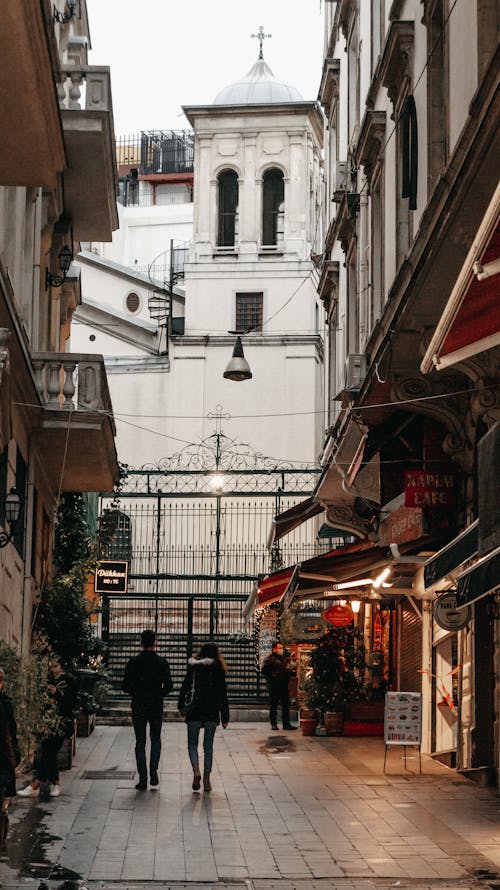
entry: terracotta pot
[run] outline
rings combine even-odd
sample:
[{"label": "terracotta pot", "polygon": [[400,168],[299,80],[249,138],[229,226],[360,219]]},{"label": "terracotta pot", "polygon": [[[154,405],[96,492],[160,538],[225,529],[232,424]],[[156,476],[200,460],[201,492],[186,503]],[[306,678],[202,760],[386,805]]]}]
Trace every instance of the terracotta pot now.
[{"label": "terracotta pot", "polygon": [[316,728],[318,722],[316,718],[306,718],[300,717],[300,723],[303,736],[314,736]]},{"label": "terracotta pot", "polygon": [[344,716],[342,712],[326,712],[324,716],[324,721],[328,736],[329,735],[335,735],[337,736],[342,735],[344,719]]}]

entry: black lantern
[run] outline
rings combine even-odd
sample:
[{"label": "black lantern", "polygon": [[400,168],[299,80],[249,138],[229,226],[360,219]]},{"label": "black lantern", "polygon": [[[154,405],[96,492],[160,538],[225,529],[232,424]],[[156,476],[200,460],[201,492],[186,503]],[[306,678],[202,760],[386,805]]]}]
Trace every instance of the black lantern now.
[{"label": "black lantern", "polygon": [[54,5],[53,12],[54,21],[60,24],[65,24],[73,18],[78,7],[79,12],[79,16],[81,19],[81,0],[66,0],[67,12],[61,13]]},{"label": "black lantern", "polygon": [[244,356],[243,348],[242,344],[241,337],[237,336],[232,356],[223,374],[223,378],[239,382],[250,379],[253,377],[248,363]]},{"label": "black lantern", "polygon": [[46,290],[50,286],[59,287],[65,281],[70,268],[73,257],[71,249],[68,245],[64,244],[59,252],[58,257],[59,268],[61,273],[60,275],[52,275],[47,268],[46,272]]},{"label": "black lantern", "polygon": [[20,496],[14,488],[11,488],[10,492],[6,495],[4,503],[5,522],[9,527],[9,533],[0,529],[0,548],[5,547],[11,540],[16,530],[17,524],[19,520],[22,505]]}]

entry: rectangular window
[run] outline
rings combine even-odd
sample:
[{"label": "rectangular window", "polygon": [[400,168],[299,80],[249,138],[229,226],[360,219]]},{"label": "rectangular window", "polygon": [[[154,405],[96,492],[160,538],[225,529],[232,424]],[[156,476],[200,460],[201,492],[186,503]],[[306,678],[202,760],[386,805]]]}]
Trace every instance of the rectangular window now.
[{"label": "rectangular window", "polygon": [[381,169],[370,186],[371,212],[371,267],[370,314],[369,323],[371,332],[375,324],[381,317],[384,300],[384,224],[383,201],[383,172]]},{"label": "rectangular window", "polygon": [[250,328],[257,331],[262,331],[263,315],[263,293],[236,293],[236,330],[240,331],[244,331]]}]

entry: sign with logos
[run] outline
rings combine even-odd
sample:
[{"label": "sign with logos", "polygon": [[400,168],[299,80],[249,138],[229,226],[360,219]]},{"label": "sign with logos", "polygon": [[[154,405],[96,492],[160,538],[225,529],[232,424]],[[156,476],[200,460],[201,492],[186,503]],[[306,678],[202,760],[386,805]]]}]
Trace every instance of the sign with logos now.
[{"label": "sign with logos", "polygon": [[95,577],[95,592],[102,594],[115,594],[126,593],[128,589],[128,561],[120,561],[102,560],[97,567]]},{"label": "sign with logos", "polygon": [[452,590],[441,594],[434,602],[433,611],[434,620],[442,629],[450,631],[457,631],[463,628],[469,623],[471,616],[471,610],[470,606],[459,608],[457,606],[457,597],[456,590]]},{"label": "sign with logos", "polygon": [[422,709],[422,698],[421,693],[407,692],[387,692],[385,698],[384,727],[384,739],[386,745],[419,745],[421,741]]},{"label": "sign with logos", "polygon": [[350,605],[346,605],[334,604],[324,611],[322,616],[324,619],[335,627],[341,627],[348,626],[353,620],[354,616]]},{"label": "sign with logos", "polygon": [[456,502],[456,481],[454,473],[412,470],[405,472],[405,507],[454,507]]},{"label": "sign with logos", "polygon": [[277,613],[276,609],[269,609],[263,616],[260,621],[259,628],[259,654],[260,666],[262,666],[263,662],[267,656],[271,654],[273,645],[276,641],[277,623]]}]

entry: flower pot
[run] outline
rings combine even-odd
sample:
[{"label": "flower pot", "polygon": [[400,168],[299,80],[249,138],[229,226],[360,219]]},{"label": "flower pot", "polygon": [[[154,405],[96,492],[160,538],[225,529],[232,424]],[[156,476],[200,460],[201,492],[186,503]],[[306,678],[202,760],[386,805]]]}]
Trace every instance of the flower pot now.
[{"label": "flower pot", "polygon": [[318,721],[316,718],[308,718],[300,717],[300,723],[303,736],[314,736],[316,728]]},{"label": "flower pot", "polygon": [[77,718],[77,737],[87,737],[94,731],[95,725],[95,714],[84,711],[79,711]]},{"label": "flower pot", "polygon": [[324,716],[324,721],[327,733],[330,736],[338,736],[342,735],[344,720],[344,716],[342,712],[326,712]]}]

